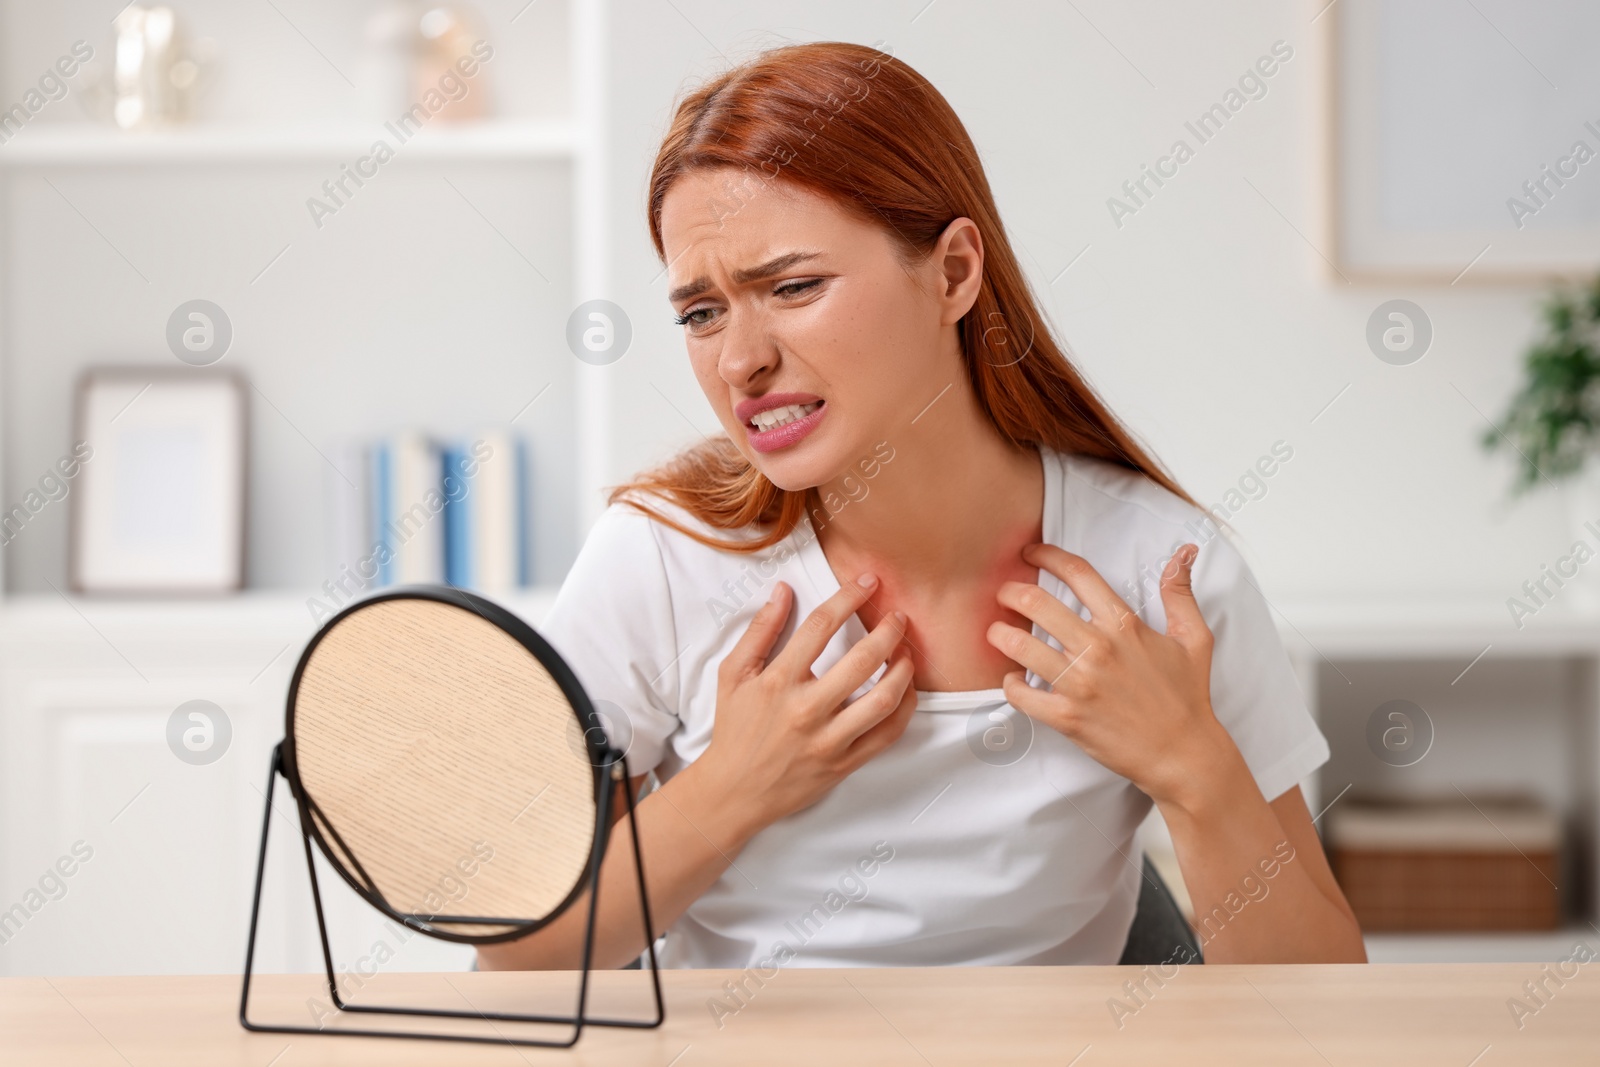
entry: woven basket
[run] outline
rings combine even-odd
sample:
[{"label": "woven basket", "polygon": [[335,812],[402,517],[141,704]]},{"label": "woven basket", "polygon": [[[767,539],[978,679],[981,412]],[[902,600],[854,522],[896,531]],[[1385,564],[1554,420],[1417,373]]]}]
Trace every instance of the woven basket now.
[{"label": "woven basket", "polygon": [[1553,929],[1560,924],[1559,875],[1560,827],[1558,818],[1546,808],[1526,799],[1484,798],[1472,801],[1353,802],[1328,821],[1329,856],[1334,872],[1364,931],[1501,931]]}]

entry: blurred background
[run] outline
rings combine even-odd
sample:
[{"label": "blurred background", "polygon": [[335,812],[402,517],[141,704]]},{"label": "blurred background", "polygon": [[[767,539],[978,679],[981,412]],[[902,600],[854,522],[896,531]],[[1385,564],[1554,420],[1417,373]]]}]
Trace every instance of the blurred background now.
[{"label": "blurred background", "polygon": [[[1085,374],[1188,488],[1229,520],[1268,600],[1335,757],[1305,788],[1376,960],[1562,959],[1595,927],[1600,781],[1600,562],[1600,480],[1594,473],[1600,250],[1600,11],[1574,0],[976,3],[966,0],[786,5],[718,0],[485,0],[445,4],[341,0],[188,0],[171,4],[0,1],[0,711],[0,974],[228,972],[240,967],[267,765],[296,656],[319,622],[356,595],[391,581],[448,581],[485,590],[537,623],[613,484],[719,427],[691,376],[644,223],[645,178],[678,94],[762,47],[827,38],[869,43],[914,65],[948,97],[971,131],[1032,284]],[[315,931],[286,805],[274,837],[266,894],[266,969],[316,969]],[[339,892],[331,902],[340,968],[465,966],[471,951],[413,940]],[[1182,889],[1159,824],[1146,845]]]}]

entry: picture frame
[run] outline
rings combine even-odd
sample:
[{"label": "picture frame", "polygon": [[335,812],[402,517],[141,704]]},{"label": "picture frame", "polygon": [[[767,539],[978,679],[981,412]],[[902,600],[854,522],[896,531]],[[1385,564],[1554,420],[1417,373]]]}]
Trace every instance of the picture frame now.
[{"label": "picture frame", "polygon": [[[1600,96],[1600,73],[1581,49],[1600,32],[1600,10],[1577,0],[1556,0],[1535,12],[1426,0],[1397,4],[1371,0],[1314,3],[1322,53],[1324,235],[1330,277],[1347,283],[1376,282],[1527,284],[1592,277],[1600,267],[1600,112],[1585,112],[1584,103]],[[1579,141],[1585,145],[1583,162],[1573,159]]]},{"label": "picture frame", "polygon": [[247,385],[239,375],[225,371],[163,367],[89,367],[79,377],[75,401],[75,438],[92,447],[94,461],[85,465],[71,501],[68,586],[77,593],[161,596],[221,595],[240,591],[245,581],[248,421]]}]

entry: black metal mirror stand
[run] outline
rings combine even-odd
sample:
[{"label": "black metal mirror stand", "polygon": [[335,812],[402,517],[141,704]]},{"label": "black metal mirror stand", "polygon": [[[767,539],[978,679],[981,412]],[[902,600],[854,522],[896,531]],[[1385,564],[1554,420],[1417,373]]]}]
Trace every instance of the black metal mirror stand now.
[{"label": "black metal mirror stand", "polygon": [[[296,795],[302,841],[309,874],[330,998],[337,1009],[344,1012],[566,1025],[572,1028],[569,1037],[558,1039],[431,1032],[319,1027],[256,1023],[247,1018],[275,782],[284,773],[281,744],[273,748],[265,797],[265,810],[251,914],[239,1016],[240,1023],[247,1031],[338,1036],[388,1037],[561,1048],[574,1046],[586,1025],[645,1029],[660,1026],[665,1015],[634,811],[634,801],[622,753],[612,748],[600,769],[601,781],[620,782],[625,796],[655,1007],[654,1019],[642,1020],[585,1017],[603,849],[594,848],[587,873],[588,910],[576,1007],[571,1016],[461,1011],[429,1008],[348,1004],[342,999],[337,985],[311,845],[310,815],[303,797]],[[597,834],[609,825],[613,788],[600,788],[597,800]],[[449,922],[502,926],[518,920],[449,916]]]}]

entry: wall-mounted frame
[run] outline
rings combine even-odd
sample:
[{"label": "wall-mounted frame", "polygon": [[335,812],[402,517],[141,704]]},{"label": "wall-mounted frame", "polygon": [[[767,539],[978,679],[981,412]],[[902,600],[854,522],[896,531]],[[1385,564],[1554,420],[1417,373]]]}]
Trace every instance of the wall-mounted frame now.
[{"label": "wall-mounted frame", "polygon": [[1545,279],[1589,277],[1600,267],[1600,66],[1592,62],[1592,43],[1600,37],[1600,7],[1577,0],[1554,0],[1534,7],[1452,1],[1315,0],[1323,55],[1326,238],[1335,275],[1345,281],[1534,283]]},{"label": "wall-mounted frame", "polygon": [[228,371],[129,366],[87,368],[78,381],[74,437],[93,448],[93,461],[84,464],[72,501],[68,583],[74,591],[93,594],[174,595],[226,594],[244,585],[247,478],[248,400],[244,379]]}]

